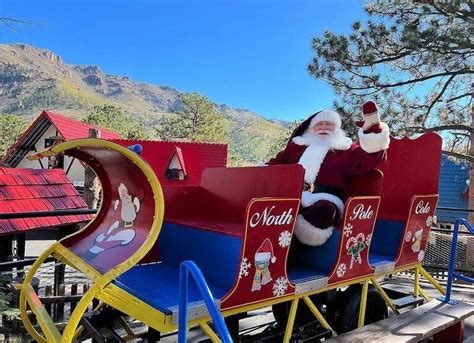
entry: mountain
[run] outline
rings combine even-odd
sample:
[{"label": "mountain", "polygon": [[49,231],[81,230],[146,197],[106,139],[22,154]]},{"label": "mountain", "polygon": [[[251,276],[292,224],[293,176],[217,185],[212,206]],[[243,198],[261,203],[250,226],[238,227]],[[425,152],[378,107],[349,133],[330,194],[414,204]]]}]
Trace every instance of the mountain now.
[{"label": "mountain", "polygon": [[[72,65],[64,63],[61,57],[51,51],[24,44],[0,45],[0,113],[8,113],[23,116],[29,119],[37,116],[42,110],[47,109],[79,119],[87,114],[94,105],[112,104],[118,106],[125,112],[131,114],[154,134],[152,129],[161,117],[169,114],[171,109],[180,108],[180,91],[171,87],[136,82],[125,76],[106,74],[98,66]],[[241,164],[260,164],[268,159],[273,144],[288,134],[288,123],[275,120],[269,120],[248,110],[233,108],[227,105],[216,105],[217,108],[231,124],[230,150],[236,160]]]}]

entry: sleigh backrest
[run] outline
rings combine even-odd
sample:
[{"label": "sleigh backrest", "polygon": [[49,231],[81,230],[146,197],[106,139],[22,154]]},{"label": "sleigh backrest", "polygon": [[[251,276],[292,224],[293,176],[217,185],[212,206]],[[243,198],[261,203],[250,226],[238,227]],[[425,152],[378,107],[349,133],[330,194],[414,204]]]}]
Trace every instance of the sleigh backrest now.
[{"label": "sleigh backrest", "polygon": [[233,218],[242,221],[247,206],[251,199],[256,198],[270,197],[279,198],[300,198],[303,181],[303,168],[299,165],[274,165],[276,166],[254,167],[226,168],[212,168],[206,169],[202,176],[201,187],[218,199],[221,199],[222,205],[219,209],[214,209],[226,214]]},{"label": "sleigh backrest", "polygon": [[384,176],[383,186],[378,219],[403,221],[407,219],[412,199],[414,195],[425,195],[438,194],[438,189],[440,169],[440,164],[442,140],[438,134],[434,133],[427,133],[415,139],[410,139],[406,137],[399,139],[391,137],[390,145],[387,154],[387,160],[380,168]]},{"label": "sleigh backrest", "polygon": [[348,177],[345,182],[345,186],[346,192],[347,197],[364,196],[374,196],[381,195],[384,179],[384,175],[379,169],[375,169],[370,172],[366,174],[362,175],[357,175]]}]

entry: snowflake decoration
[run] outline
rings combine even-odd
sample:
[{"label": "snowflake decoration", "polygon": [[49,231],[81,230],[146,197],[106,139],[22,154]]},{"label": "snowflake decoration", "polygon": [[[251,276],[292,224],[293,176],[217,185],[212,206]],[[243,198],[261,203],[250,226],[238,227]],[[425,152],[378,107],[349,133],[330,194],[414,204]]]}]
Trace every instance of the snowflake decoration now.
[{"label": "snowflake decoration", "polygon": [[339,278],[343,277],[345,273],[347,268],[346,269],[346,264],[344,263],[340,263],[338,267],[336,273]]},{"label": "snowflake decoration", "polygon": [[433,223],[433,218],[432,216],[428,216],[428,218],[426,220],[426,226],[431,227]]},{"label": "snowflake decoration", "polygon": [[290,232],[285,230],[286,231],[281,232],[280,236],[279,234],[278,242],[280,246],[280,247],[284,248],[289,246],[291,242],[291,238],[292,236]]},{"label": "snowflake decoration", "polygon": [[343,232],[346,237],[349,237],[352,233],[353,225],[349,223],[348,225],[344,227]]},{"label": "snowflake decoration", "polygon": [[371,242],[372,236],[372,234],[368,234],[366,237],[365,243],[367,248],[368,247],[369,247]]},{"label": "snowflake decoration", "polygon": [[418,261],[422,262],[421,261],[423,260],[425,253],[424,249],[423,251],[422,249],[418,254]]},{"label": "snowflake decoration", "polygon": [[240,279],[249,275],[249,268],[252,266],[246,257],[244,257],[241,263],[240,268],[239,275],[239,279]]},{"label": "snowflake decoration", "polygon": [[412,235],[411,231],[407,231],[405,235],[405,241],[408,242],[411,240],[412,236]]},{"label": "snowflake decoration", "polygon": [[289,284],[288,280],[284,277],[278,277],[276,281],[274,282],[273,287],[273,295],[276,296],[283,296],[286,292]]}]

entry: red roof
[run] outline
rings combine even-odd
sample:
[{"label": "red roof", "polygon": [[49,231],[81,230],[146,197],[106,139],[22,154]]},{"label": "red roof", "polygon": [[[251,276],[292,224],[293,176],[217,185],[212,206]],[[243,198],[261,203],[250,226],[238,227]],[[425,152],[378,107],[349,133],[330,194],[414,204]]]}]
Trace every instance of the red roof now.
[{"label": "red roof", "polygon": [[[0,213],[7,213],[40,211],[74,209],[85,209],[87,206],[67,177],[62,169],[32,169],[0,168]],[[0,219],[0,235],[10,234],[22,231],[26,231],[43,228],[50,228],[87,221],[91,219],[91,215],[70,215],[66,216],[56,216],[36,218],[20,219]]]},{"label": "red roof", "polygon": [[52,123],[58,131],[60,136],[64,138],[64,140],[68,141],[70,140],[89,137],[89,129],[92,128],[96,129],[100,129],[101,134],[100,138],[105,139],[115,139],[120,138],[120,135],[112,131],[97,127],[96,125],[87,124],[77,120],[61,115],[48,111],[43,111],[41,116],[45,116],[50,119]]},{"label": "red roof", "polygon": [[74,119],[48,111],[43,111],[20,137],[16,142],[7,152],[0,162],[5,165],[12,167],[17,166],[21,159],[25,157],[29,150],[34,150],[34,147],[39,138],[44,134],[49,125],[49,124],[45,126],[45,121],[50,122],[55,127],[58,132],[59,136],[63,137],[65,141],[76,139],[89,137],[89,128],[101,129],[101,138],[106,139],[116,139],[120,138],[120,135],[112,131],[100,128],[94,125],[84,123]]},{"label": "red roof", "polygon": [[[135,144],[140,144],[143,149],[141,155],[150,165],[157,175],[159,180],[162,185],[199,185],[201,180],[201,175],[206,168],[219,167],[225,167],[227,162],[227,144],[200,143],[180,142],[150,141],[144,141],[119,139],[112,141],[127,146]],[[185,180],[169,180],[165,178],[165,173],[173,155],[178,151],[177,148],[181,150],[181,154],[179,156],[180,160],[186,167],[186,176]]]}]

